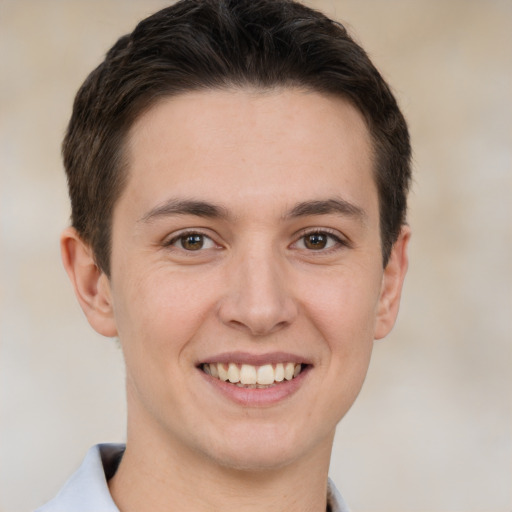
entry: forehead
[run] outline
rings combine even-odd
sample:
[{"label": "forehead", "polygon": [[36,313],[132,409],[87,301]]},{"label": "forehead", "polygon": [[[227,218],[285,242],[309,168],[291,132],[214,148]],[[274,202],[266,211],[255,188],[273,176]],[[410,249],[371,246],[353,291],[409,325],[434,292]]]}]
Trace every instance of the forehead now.
[{"label": "forehead", "polygon": [[212,90],[187,93],[161,100],[136,120],[129,133],[127,141],[128,173],[128,189],[150,207],[170,195],[194,197],[198,193],[215,202],[234,202],[234,195],[250,200],[270,196],[299,201],[309,192],[314,200],[339,194],[356,203],[361,198],[353,197],[365,189],[375,190],[372,168],[372,144],[363,116],[348,101],[314,92],[293,89],[264,90],[232,90]]}]

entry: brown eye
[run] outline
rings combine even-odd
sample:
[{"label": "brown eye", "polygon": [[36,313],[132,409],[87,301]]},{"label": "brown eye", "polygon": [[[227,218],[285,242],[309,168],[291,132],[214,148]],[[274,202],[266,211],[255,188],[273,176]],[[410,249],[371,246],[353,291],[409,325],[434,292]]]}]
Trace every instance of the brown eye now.
[{"label": "brown eye", "polygon": [[293,245],[294,248],[309,251],[315,251],[321,253],[327,252],[331,250],[335,250],[337,248],[347,247],[348,245],[346,241],[335,234],[328,231],[318,230],[320,231],[311,231],[302,235]]},{"label": "brown eye", "polygon": [[177,234],[167,242],[164,242],[164,246],[175,251],[181,252],[181,254],[194,252],[199,253],[209,250],[217,249],[221,248],[211,237],[198,231],[183,231]]},{"label": "brown eye", "polygon": [[183,249],[190,251],[196,251],[202,249],[204,245],[204,236],[200,234],[191,234],[180,237],[179,240],[180,244]]},{"label": "brown eye", "polygon": [[166,243],[165,246],[188,252],[197,252],[215,248],[218,247],[212,238],[200,232],[192,231],[187,232],[182,232],[177,235]]},{"label": "brown eye", "polygon": [[329,240],[329,236],[323,233],[312,233],[304,236],[304,244],[307,249],[316,250],[320,250],[326,248]]}]

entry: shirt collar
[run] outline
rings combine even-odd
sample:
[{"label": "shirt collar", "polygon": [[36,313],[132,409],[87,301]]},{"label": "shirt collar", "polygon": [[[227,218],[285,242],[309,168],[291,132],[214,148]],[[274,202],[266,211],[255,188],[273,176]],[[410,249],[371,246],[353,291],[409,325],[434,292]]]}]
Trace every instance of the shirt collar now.
[{"label": "shirt collar", "polygon": [[106,475],[112,476],[125,449],[124,444],[99,444],[90,448],[81,466],[70,478],[54,499],[35,511],[38,512],[93,512],[120,512],[110,494],[107,483],[108,479]]},{"label": "shirt collar", "polygon": [[[120,512],[110,494],[107,483],[116,471],[125,449],[125,444],[100,444],[92,447],[88,452],[82,464],[75,474],[68,480],[56,497],[45,505],[36,510],[36,512],[77,512]],[[343,499],[331,480],[329,479],[327,497],[331,512],[350,512]]]}]

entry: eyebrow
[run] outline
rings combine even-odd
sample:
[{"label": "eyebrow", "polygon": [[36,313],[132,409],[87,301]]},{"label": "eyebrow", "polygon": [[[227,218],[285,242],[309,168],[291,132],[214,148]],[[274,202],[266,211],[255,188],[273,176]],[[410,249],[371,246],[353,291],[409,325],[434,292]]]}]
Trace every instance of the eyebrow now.
[{"label": "eyebrow", "polygon": [[[224,206],[200,200],[170,199],[153,208],[139,219],[139,222],[149,222],[159,217],[182,215],[190,215],[207,218],[220,219],[227,219],[231,217],[228,211]],[[332,198],[325,200],[315,200],[299,202],[282,217],[285,219],[289,219],[308,216],[335,214],[357,218],[362,221],[366,220],[366,212],[358,206],[346,200],[339,198]]]},{"label": "eyebrow", "polygon": [[149,222],[159,217],[173,216],[178,215],[190,215],[208,218],[228,218],[229,216],[227,209],[219,205],[204,201],[194,200],[170,199],[153,208],[139,219],[139,222]]},{"label": "eyebrow", "polygon": [[301,202],[297,203],[285,216],[285,218],[294,218],[314,215],[337,214],[356,218],[361,221],[365,221],[367,217],[365,210],[358,206],[346,200],[339,198],[332,198],[325,200],[317,200]]}]

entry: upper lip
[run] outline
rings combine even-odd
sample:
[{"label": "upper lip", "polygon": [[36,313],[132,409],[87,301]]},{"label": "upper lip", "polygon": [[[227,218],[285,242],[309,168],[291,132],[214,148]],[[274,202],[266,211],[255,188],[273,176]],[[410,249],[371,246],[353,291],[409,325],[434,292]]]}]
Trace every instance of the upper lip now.
[{"label": "upper lip", "polygon": [[247,364],[255,366],[261,366],[267,364],[274,364],[291,362],[305,364],[311,364],[308,359],[300,355],[286,352],[273,352],[261,354],[256,354],[238,351],[232,352],[225,352],[207,357],[198,362],[198,366],[207,363],[222,363],[226,364],[231,363],[240,364]]}]

